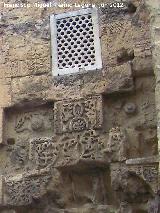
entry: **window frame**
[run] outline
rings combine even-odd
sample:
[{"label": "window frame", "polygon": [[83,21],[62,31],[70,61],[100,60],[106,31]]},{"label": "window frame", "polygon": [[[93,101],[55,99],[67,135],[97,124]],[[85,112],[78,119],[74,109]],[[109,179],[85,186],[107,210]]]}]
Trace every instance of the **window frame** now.
[{"label": "window frame", "polygon": [[[97,8],[86,8],[88,9],[83,9],[75,11],[58,14],[52,14],[50,17],[51,38],[51,44],[52,64],[52,72],[53,76],[63,75],[68,74],[72,74],[80,72],[81,70],[86,71],[90,71],[103,68],[102,67],[101,48],[100,41],[99,30],[98,13]],[[77,16],[82,15],[88,15],[86,14],[91,14],[93,26],[94,41],[95,55],[95,63],[94,65],[90,65],[82,68],[77,67],[71,68],[72,67],[60,69],[58,67],[58,60],[57,41],[57,32],[56,21],[60,19]]]}]

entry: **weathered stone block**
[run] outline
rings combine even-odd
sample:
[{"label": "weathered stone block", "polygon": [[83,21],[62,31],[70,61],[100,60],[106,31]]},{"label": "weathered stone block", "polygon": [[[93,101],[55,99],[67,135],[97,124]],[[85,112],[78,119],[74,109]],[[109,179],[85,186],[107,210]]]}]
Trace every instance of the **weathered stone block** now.
[{"label": "weathered stone block", "polygon": [[4,197],[3,192],[3,188],[4,176],[1,175],[0,178],[0,204],[2,207],[3,203],[3,195]]},{"label": "weathered stone block", "polygon": [[70,100],[56,102],[55,104],[54,113],[54,117],[55,129],[56,133],[63,133],[68,132],[81,131],[89,129],[98,129],[102,127],[103,120],[102,105],[102,97],[98,95],[94,95],[94,96],[83,98],[85,99],[74,100],[68,101]]},{"label": "weathered stone block", "polygon": [[15,140],[15,144],[18,140],[25,140],[25,138],[30,138],[40,134],[48,136],[53,134],[54,129],[53,116],[52,106],[48,105],[43,105],[33,108],[35,107],[30,107],[26,109],[18,108],[14,109],[6,110],[5,115],[5,139],[6,141],[11,139],[11,138]]},{"label": "weathered stone block", "polygon": [[33,139],[30,141],[29,154],[29,159],[35,164],[37,168],[40,168],[51,167],[55,162],[59,156],[58,155],[60,150],[57,148],[59,148],[54,140],[51,138],[35,138],[37,139]]},{"label": "weathered stone block", "polygon": [[49,85],[50,87],[51,79],[50,80],[49,76],[42,75],[40,76],[29,76],[21,78],[14,78],[12,81],[12,93],[15,94],[25,94],[35,92],[43,91],[44,89],[48,89]]},{"label": "weathered stone block", "polygon": [[4,132],[4,127],[3,129],[4,125],[4,109],[2,108],[0,108],[0,144],[3,143],[3,138],[4,140],[3,136]]},{"label": "weathered stone block", "polygon": [[134,88],[132,72],[130,63],[126,63],[124,64],[119,66],[111,67],[107,67],[105,68],[101,71],[95,71],[89,72],[82,74],[78,74],[67,76],[62,76],[56,77],[53,79],[53,83],[50,90],[47,91],[47,98],[51,99],[58,100],[66,99],[66,97],[74,99],[83,97],[84,96],[95,94],[104,94],[123,93],[133,91]]},{"label": "weathered stone block", "polygon": [[[158,153],[158,139],[160,135],[159,112],[160,108],[159,97],[159,66],[155,65],[156,82],[156,94],[155,88],[152,62],[159,63],[159,17],[158,0],[153,1],[147,0],[158,17],[154,18],[146,6],[146,1],[136,0],[124,0],[125,8],[110,7],[106,4],[98,9],[100,35],[103,63],[103,69],[99,70],[78,73],[73,75],[52,77],[50,67],[50,41],[49,16],[54,13],[70,12],[81,8],[73,7],[75,3],[83,4],[82,0],[71,0],[72,7],[56,6],[44,8],[35,5],[35,1],[27,0],[34,7],[26,8],[5,8],[0,4],[2,11],[0,23],[1,27],[0,34],[1,57],[0,96],[0,143],[4,133],[4,140],[5,144],[1,144],[0,155],[0,167],[4,177],[0,178],[0,204],[6,207],[12,206],[18,212],[39,212],[49,213],[53,212],[92,213],[121,212],[126,213],[135,212],[133,213],[145,212],[146,205],[148,200],[158,188],[158,164],[159,160]],[[155,21],[152,36],[156,36],[156,47],[154,51],[154,60],[152,61],[153,48],[149,29],[150,20]],[[50,101],[55,103],[55,108],[49,104],[43,105],[41,104]],[[158,116],[156,116],[154,93],[157,98],[156,102]],[[5,119],[3,119],[3,108],[10,106],[5,111]],[[100,0],[93,0],[92,3],[101,4]],[[51,2],[36,3],[46,5]],[[6,125],[1,132],[2,123]],[[52,175],[52,182],[48,181]],[[157,124],[159,129],[156,135]],[[111,1],[105,0],[104,4]],[[103,96],[103,107],[101,96]],[[67,39],[71,39],[67,34]],[[84,43],[82,38],[80,43]],[[83,24],[79,23],[78,27]]]},{"label": "weathered stone block", "polygon": [[10,82],[10,79],[6,79],[2,78],[4,79],[0,79],[0,92],[1,90],[0,95],[0,107],[6,107],[10,106],[11,102],[11,90],[10,83],[7,82],[8,81]]},{"label": "weathered stone block", "polygon": [[[158,185],[158,166],[157,162],[152,164],[130,165],[125,166],[125,165],[116,164],[112,164],[111,167],[111,178],[112,186],[118,196],[119,196],[121,201],[131,203],[129,204],[138,203],[145,203],[146,201],[152,197],[153,193],[157,189]],[[138,193],[141,196],[137,196]]]},{"label": "weathered stone block", "polygon": [[151,57],[145,57],[143,58],[135,57],[132,63],[133,65],[133,75],[137,77],[143,76],[147,76],[154,75],[154,70],[153,72],[154,67],[153,66],[153,62]]},{"label": "weathered stone block", "polygon": [[112,128],[109,133],[109,137],[106,149],[104,151],[105,155],[106,153],[106,158],[108,158],[108,161],[117,162],[115,161],[122,162],[120,161],[125,161],[127,158],[128,153],[127,153],[129,149],[129,142],[127,136],[126,131],[121,129],[122,128],[117,127],[116,128]]},{"label": "weathered stone block", "polygon": [[10,177],[6,177],[3,185],[4,189],[4,206],[8,205],[17,206],[22,206],[31,204],[34,198],[35,199],[39,198],[42,196],[46,193],[46,186],[48,183],[50,178],[50,174],[38,174],[38,172],[34,173],[29,176],[25,177],[25,174],[21,174]]},{"label": "weathered stone block", "polygon": [[82,170],[87,168],[98,167],[105,167],[108,163],[105,161],[103,152],[105,145],[105,139],[101,136],[94,130],[90,130],[79,134],[73,135],[74,134],[63,136],[58,136],[60,137],[55,136],[52,138],[42,138],[32,139],[30,142],[30,158],[35,164],[39,168],[51,167],[55,167],[61,169],[66,169],[66,168],[75,170],[77,168]]}]

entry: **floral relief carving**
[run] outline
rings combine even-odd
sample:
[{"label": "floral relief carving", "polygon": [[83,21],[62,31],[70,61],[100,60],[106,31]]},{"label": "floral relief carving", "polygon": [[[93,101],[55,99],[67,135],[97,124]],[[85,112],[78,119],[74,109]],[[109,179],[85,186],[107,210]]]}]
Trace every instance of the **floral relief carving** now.
[{"label": "floral relief carving", "polygon": [[61,101],[56,103],[55,106],[55,128],[57,133],[73,132],[78,131],[82,131],[88,129],[97,129],[102,127],[102,121],[103,123],[102,114],[102,97],[97,95],[98,96],[94,96],[83,99],[70,101]]},{"label": "floral relief carving", "polygon": [[30,142],[30,152],[29,157],[31,161],[35,162],[37,168],[43,168],[52,166],[57,167],[66,167],[72,165],[76,165],[81,160],[90,160],[92,161],[103,160],[103,151],[105,144],[105,143],[104,139],[100,137],[98,133],[94,130],[90,130],[82,133],[83,134],[69,135],[56,137],[48,138],[40,138],[32,139]]},{"label": "floral relief carving", "polygon": [[[19,114],[16,116],[15,129],[16,132],[19,133],[26,131],[30,131],[31,132],[36,131],[34,132],[44,131],[46,129],[51,128],[51,124],[49,123],[52,123],[53,118],[50,112],[45,111],[43,112],[26,112]],[[46,118],[48,119],[48,123],[45,122]]]}]

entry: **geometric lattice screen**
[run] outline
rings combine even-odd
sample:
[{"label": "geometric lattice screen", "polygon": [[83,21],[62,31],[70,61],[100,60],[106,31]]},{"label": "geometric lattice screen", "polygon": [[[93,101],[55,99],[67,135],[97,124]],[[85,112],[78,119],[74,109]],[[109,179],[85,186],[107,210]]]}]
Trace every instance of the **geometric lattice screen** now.
[{"label": "geometric lattice screen", "polygon": [[55,15],[51,15],[50,19],[51,29],[52,53],[52,71],[54,76],[61,75],[78,72],[84,70],[93,70],[102,68],[101,53],[100,41],[99,36],[98,20],[97,9],[95,8],[91,8],[87,9],[83,9],[78,11],[71,12]]}]

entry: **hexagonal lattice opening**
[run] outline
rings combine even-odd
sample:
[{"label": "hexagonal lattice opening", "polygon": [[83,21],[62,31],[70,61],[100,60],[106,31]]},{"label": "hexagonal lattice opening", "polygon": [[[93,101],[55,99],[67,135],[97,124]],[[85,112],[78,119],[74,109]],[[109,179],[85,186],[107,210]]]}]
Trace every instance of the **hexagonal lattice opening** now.
[{"label": "hexagonal lattice opening", "polygon": [[85,9],[78,11],[72,12],[56,15],[51,15],[51,22],[52,44],[52,70],[54,76],[59,75],[78,72],[81,70],[94,70],[102,67],[101,56],[100,43],[98,25],[98,21],[97,10],[92,8],[93,9]]}]

